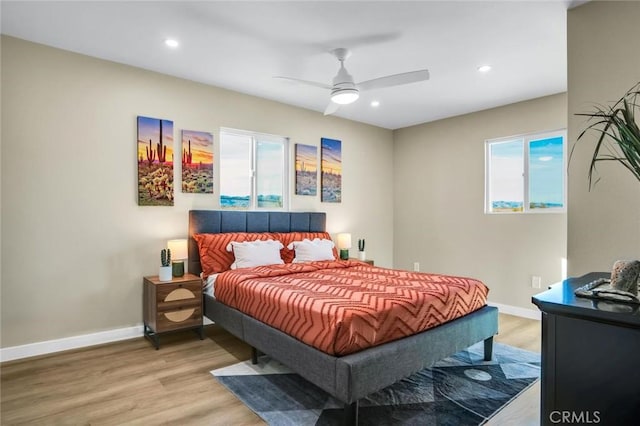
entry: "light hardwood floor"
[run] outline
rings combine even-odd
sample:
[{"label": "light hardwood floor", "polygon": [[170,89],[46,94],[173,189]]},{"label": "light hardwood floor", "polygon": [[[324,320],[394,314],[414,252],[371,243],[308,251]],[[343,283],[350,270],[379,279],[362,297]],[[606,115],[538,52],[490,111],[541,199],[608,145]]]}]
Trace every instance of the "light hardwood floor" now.
[{"label": "light hardwood floor", "polygon": [[[0,367],[0,423],[4,425],[25,424],[65,424],[120,425],[124,424],[237,425],[265,425],[263,421],[247,408],[211,376],[208,371],[250,359],[250,348],[245,344],[213,324],[205,328],[206,338],[202,342],[190,330],[161,337],[161,350],[155,351],[150,342],[142,338],[135,339],[40,357],[3,363]],[[540,323],[536,321],[500,314],[500,332],[495,341],[533,351],[540,351]],[[539,424],[539,384],[528,390],[490,421],[489,425]]]},{"label": "light hardwood floor", "polygon": [[[540,426],[540,382],[538,381],[487,422],[486,426]],[[499,333],[495,341],[539,353],[541,349],[541,321],[532,320],[508,315],[500,314],[499,323]]]}]

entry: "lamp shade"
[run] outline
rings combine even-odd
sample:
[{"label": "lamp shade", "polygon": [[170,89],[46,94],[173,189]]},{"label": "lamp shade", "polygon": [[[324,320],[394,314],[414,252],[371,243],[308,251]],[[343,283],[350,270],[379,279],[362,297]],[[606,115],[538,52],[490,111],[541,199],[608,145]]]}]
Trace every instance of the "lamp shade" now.
[{"label": "lamp shade", "polygon": [[338,241],[338,248],[341,249],[350,249],[351,247],[351,234],[349,233],[341,233],[337,235]]},{"label": "lamp shade", "polygon": [[169,240],[167,244],[167,248],[171,251],[171,258],[175,260],[182,260],[188,258],[187,241],[186,239],[175,239],[173,240]]}]

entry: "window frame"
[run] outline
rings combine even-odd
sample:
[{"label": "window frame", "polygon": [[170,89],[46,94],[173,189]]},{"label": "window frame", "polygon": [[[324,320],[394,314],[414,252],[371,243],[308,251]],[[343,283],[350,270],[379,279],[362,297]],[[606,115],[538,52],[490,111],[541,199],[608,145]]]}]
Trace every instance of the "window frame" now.
[{"label": "window frame", "polygon": [[[220,180],[218,185],[219,191],[218,199],[219,207],[226,210],[261,211],[289,211],[290,194],[289,181],[289,159],[290,155],[289,150],[290,142],[288,137],[252,131],[229,128],[220,128],[219,137],[220,142],[219,159],[220,169],[219,178],[221,180],[223,159],[222,152],[223,138],[225,134],[230,135],[247,137],[251,138],[250,159],[250,169],[249,173],[251,193],[250,192],[249,207],[225,207],[219,202],[222,195],[221,184]],[[260,141],[277,143],[281,143],[283,152],[282,161],[282,207],[258,207],[258,181],[259,177],[258,168],[258,151],[257,146]]]},{"label": "window frame", "polygon": [[[559,129],[555,130],[545,131],[490,139],[485,140],[485,184],[484,213],[492,215],[513,214],[554,214],[567,212],[567,133],[567,129]],[[530,208],[530,190],[529,186],[530,178],[529,168],[530,158],[530,148],[531,142],[540,140],[556,138],[557,137],[562,137],[562,160],[563,179],[562,183],[563,199],[563,207],[541,208]],[[490,175],[491,177],[491,146],[497,143],[514,142],[522,140],[523,148],[523,211],[492,211],[491,186]]]}]

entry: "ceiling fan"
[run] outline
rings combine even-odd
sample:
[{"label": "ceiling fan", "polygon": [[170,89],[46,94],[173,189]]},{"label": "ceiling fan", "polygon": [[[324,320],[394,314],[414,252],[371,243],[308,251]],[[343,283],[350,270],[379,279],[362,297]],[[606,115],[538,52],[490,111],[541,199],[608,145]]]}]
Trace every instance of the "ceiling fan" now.
[{"label": "ceiling fan", "polygon": [[312,86],[330,90],[331,92],[330,102],[324,112],[324,115],[329,115],[335,113],[341,105],[345,105],[355,102],[359,97],[360,91],[365,91],[412,83],[427,80],[429,79],[429,71],[426,69],[396,74],[377,78],[358,83],[355,83],[353,78],[348,72],[344,66],[344,62],[351,56],[351,52],[345,48],[339,48],[329,51],[340,61],[340,68],[333,80],[332,85],[289,77],[277,76],[273,78],[284,79]]}]

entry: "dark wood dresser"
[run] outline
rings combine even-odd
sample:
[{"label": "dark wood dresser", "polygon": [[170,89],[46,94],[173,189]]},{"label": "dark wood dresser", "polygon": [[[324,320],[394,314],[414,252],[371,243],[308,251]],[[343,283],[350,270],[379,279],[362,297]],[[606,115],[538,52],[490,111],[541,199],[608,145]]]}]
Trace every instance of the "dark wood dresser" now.
[{"label": "dark wood dresser", "polygon": [[640,305],[590,299],[574,296],[574,289],[599,278],[608,278],[610,273],[590,273],[584,276],[569,279],[551,286],[549,290],[533,297],[532,301],[542,312],[541,425],[569,424],[640,425]]}]

